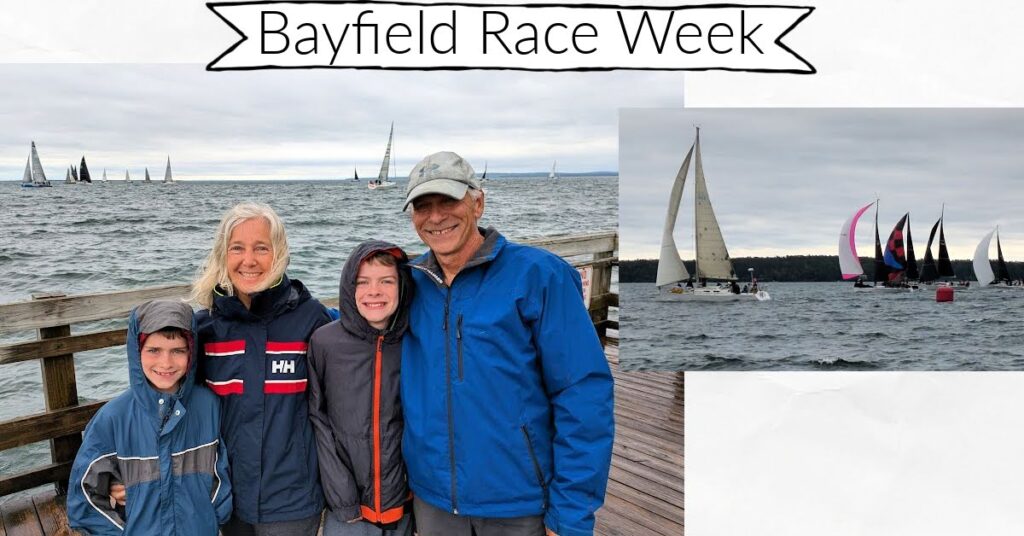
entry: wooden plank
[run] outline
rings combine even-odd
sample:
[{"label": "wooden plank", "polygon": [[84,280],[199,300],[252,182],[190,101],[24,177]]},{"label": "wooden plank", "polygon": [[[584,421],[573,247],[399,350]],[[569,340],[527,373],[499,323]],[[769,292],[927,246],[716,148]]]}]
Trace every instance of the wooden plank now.
[{"label": "wooden plank", "polygon": [[120,329],[39,340],[0,345],[0,365],[50,357],[117,346],[124,344],[127,332],[126,328]]},{"label": "wooden plank", "polygon": [[107,401],[101,401],[84,405],[65,408],[53,411],[18,418],[0,423],[0,451],[37,442],[81,432],[95,413]]},{"label": "wooden plank", "polygon": [[609,231],[580,235],[567,235],[524,240],[518,242],[543,248],[563,257],[591,254],[601,252],[612,252],[618,249],[617,233],[613,231]]},{"label": "wooden plank", "polygon": [[145,301],[159,298],[182,299],[187,297],[191,287],[187,285],[178,284],[123,291],[97,293],[63,297],[55,297],[11,303],[0,305],[0,331],[15,331],[40,328],[57,325],[122,317],[126,316],[136,306]]},{"label": "wooden plank", "polygon": [[70,476],[72,461],[56,464],[51,464],[0,478],[0,497],[46,484],[61,481],[66,481]]},{"label": "wooden plank", "polygon": [[31,498],[25,497],[14,500],[4,505],[3,510],[3,521],[8,536],[44,536],[43,532],[34,508]]},{"label": "wooden plank", "polygon": [[71,529],[68,523],[66,511],[66,495],[57,495],[53,490],[39,494],[33,497],[33,501],[39,521],[45,536],[68,536],[79,535],[80,533]]}]

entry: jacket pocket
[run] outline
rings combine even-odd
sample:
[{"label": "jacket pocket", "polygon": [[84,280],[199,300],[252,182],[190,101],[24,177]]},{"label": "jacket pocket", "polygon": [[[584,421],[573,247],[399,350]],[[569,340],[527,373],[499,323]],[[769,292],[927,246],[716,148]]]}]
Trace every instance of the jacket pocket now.
[{"label": "jacket pocket", "polygon": [[522,425],[521,429],[524,439],[535,473],[538,484],[542,491],[543,495],[543,506],[546,510],[548,501],[548,492],[544,475],[534,449],[528,429],[526,425]]},{"label": "jacket pocket", "polygon": [[457,318],[456,327],[457,357],[457,362],[458,380],[462,382],[464,377],[463,364],[463,353],[462,330],[462,321],[463,317],[460,313]]}]

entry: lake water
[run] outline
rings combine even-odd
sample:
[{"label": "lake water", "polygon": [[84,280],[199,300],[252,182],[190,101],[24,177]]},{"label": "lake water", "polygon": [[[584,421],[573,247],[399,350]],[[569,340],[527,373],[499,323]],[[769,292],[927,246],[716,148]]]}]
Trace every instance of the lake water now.
[{"label": "lake water", "polygon": [[653,283],[621,283],[620,287],[620,308],[621,366],[634,370],[670,369],[675,370],[1024,370],[1024,289],[981,289],[957,290],[953,303],[936,303],[934,290],[899,293],[855,291],[850,283],[768,283],[772,301],[764,302],[701,303],[681,302],[659,294]]},{"label": "lake water", "polygon": [[[88,185],[56,184],[53,188],[27,189],[14,182],[0,182],[0,303],[25,300],[34,292],[57,291],[76,294],[189,282],[209,249],[216,225],[225,210],[239,201],[254,200],[270,203],[285,221],[291,253],[289,276],[303,281],[317,298],[336,297],[340,270],[351,248],[370,237],[390,240],[414,253],[425,250],[402,209],[404,182],[396,189],[376,192],[367,189],[364,182],[288,182],[180,183],[173,185],[113,182]],[[485,183],[487,205],[480,225],[493,226],[512,239],[617,229],[617,177],[560,178],[554,179],[495,179]],[[105,399],[127,389],[127,364],[122,347],[75,354],[78,390],[83,401]],[[44,411],[38,361],[3,366],[0,376],[0,421]],[[43,443],[0,452],[0,473],[7,474],[48,460],[48,447]],[[123,327],[124,319],[72,326],[75,333]],[[34,333],[6,333],[0,328],[0,343],[36,337]]]}]

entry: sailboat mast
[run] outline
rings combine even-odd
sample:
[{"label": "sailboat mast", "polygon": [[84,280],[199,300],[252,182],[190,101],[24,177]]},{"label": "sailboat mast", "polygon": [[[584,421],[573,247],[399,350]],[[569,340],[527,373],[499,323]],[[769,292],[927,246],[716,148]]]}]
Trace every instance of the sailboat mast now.
[{"label": "sailboat mast", "polygon": [[[696,179],[695,177],[694,214],[694,250],[695,254],[694,265],[694,273],[699,285],[702,278],[699,261],[700,257],[700,240],[698,239],[699,229],[699,212],[697,208],[698,204],[699,192],[696,192]],[[700,131],[699,126],[696,129],[695,143],[696,165],[699,167],[701,163],[700,142]]]}]

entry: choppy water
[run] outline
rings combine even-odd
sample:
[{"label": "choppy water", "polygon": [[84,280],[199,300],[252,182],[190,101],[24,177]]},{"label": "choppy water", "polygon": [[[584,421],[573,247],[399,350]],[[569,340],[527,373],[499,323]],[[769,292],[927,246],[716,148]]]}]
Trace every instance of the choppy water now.
[{"label": "choppy water", "polygon": [[[189,282],[209,248],[216,225],[225,209],[242,200],[269,202],[285,221],[291,253],[289,276],[303,281],[317,298],[335,297],[340,269],[351,248],[367,238],[390,240],[415,253],[425,249],[413,230],[407,214],[401,211],[405,185],[379,193],[368,190],[363,182],[289,182],[181,183],[173,185],[112,182],[87,185],[57,185],[48,189],[25,189],[15,182],[0,182],[0,304],[28,299],[33,292],[55,291],[76,294]],[[497,179],[486,182],[487,202],[481,225],[493,226],[511,239],[617,229],[617,177],[565,178],[554,179]],[[121,347],[76,354],[77,387],[83,401],[108,398],[127,388],[127,364]],[[0,421],[43,411],[39,365],[32,361],[0,367]],[[0,452],[0,473],[7,474],[42,461],[49,455],[45,443]],[[72,326],[75,333],[123,327],[124,319]],[[0,329],[0,342],[36,337],[34,333],[5,333]]]},{"label": "choppy water", "polygon": [[770,283],[771,302],[697,303],[676,301],[658,294],[652,283],[624,283],[620,285],[620,308],[621,365],[630,369],[713,370],[1024,370],[1024,290],[975,289],[957,290],[953,303],[936,303],[933,290],[902,293],[856,292],[849,283]]}]

